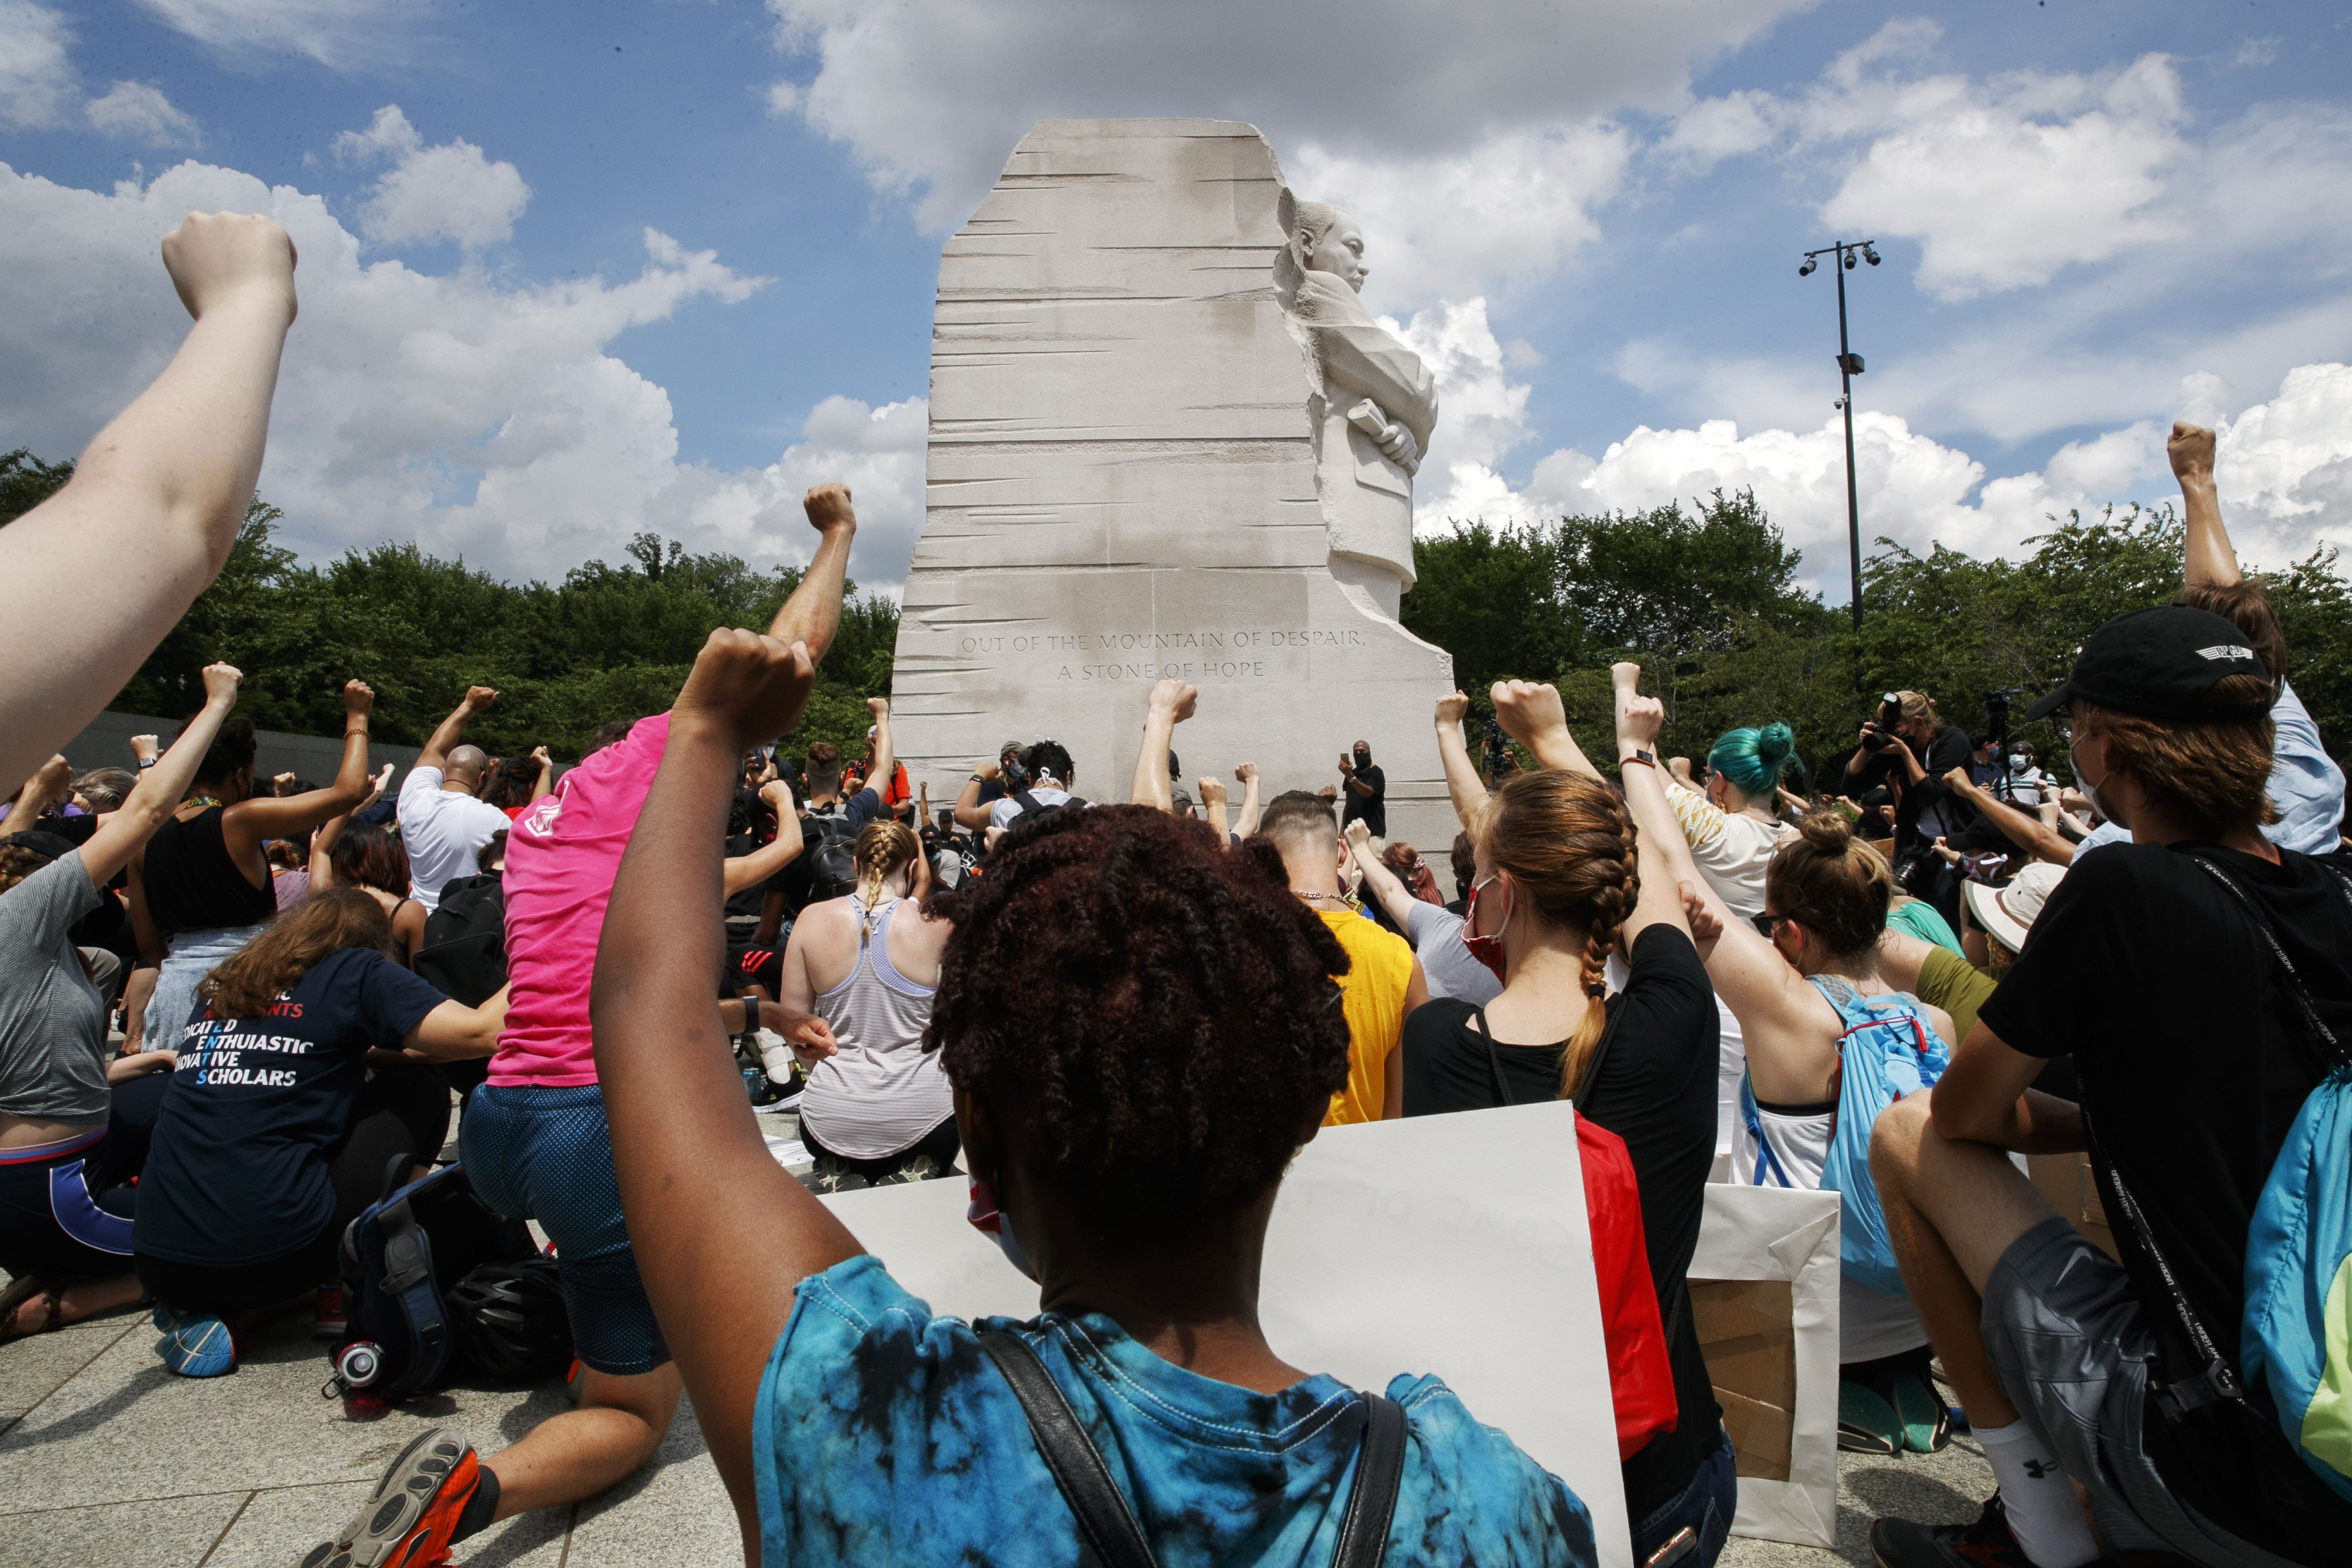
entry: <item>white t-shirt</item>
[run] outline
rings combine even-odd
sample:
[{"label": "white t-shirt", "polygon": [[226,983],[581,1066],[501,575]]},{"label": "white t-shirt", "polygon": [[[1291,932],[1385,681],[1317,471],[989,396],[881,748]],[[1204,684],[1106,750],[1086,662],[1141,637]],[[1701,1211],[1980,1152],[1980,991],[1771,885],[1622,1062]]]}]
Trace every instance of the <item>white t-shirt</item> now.
[{"label": "white t-shirt", "polygon": [[398,795],[397,816],[403,842],[410,860],[411,894],[429,913],[436,908],[441,889],[451,880],[478,874],[477,851],[499,832],[512,826],[503,810],[466,794],[443,790],[444,771],[417,765],[404,778]]},{"label": "white t-shirt", "polygon": [[1765,871],[1774,853],[1797,830],[1777,821],[1768,823],[1747,814],[1729,815],[1669,774],[1666,796],[1703,877],[1734,914],[1747,920],[1763,911]]}]

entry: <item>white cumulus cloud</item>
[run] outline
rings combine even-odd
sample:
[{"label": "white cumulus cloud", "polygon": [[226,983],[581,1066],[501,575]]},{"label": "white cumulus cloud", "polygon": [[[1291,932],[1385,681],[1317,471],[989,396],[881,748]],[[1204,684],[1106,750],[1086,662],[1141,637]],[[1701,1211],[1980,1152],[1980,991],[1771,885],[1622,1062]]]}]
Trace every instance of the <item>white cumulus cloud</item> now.
[{"label": "white cumulus cloud", "polygon": [[44,129],[63,124],[79,96],[69,54],[71,31],[62,13],[25,0],[0,0],[0,126],[15,129]]},{"label": "white cumulus cloud", "polygon": [[173,105],[161,89],[150,84],[123,80],[115,82],[108,92],[85,103],[83,110],[90,125],[103,135],[120,139],[134,140],[155,147],[194,144],[202,141],[196,121]]},{"label": "white cumulus cloud", "polygon": [[510,238],[514,224],[528,205],[531,193],[513,163],[488,161],[480,148],[461,139],[429,147],[396,104],[381,107],[365,131],[339,132],[332,144],[337,158],[365,163],[389,160],[391,166],[377,179],[360,213],[362,235],[376,244],[454,242],[469,250]]},{"label": "white cumulus cloud", "polygon": [[1604,118],[1622,109],[1667,111],[1686,100],[1690,74],[1815,0],[1588,0],[1570,7],[1529,0],[1467,0],[1438,8],[1412,0],[1365,0],[1343,12],[1226,0],[1170,5],[1145,0],[1104,0],[1077,16],[1061,0],[1000,0],[982,8],[950,0],[875,6],[845,0],[767,0],[794,76],[771,89],[769,107],[843,144],[876,191],[908,201],[922,227],[945,232],[969,216],[1019,139],[1037,119],[1165,115],[1250,120],[1266,132],[1303,196],[1352,203],[1387,259],[1377,295],[1411,306],[1474,291],[1486,277],[1539,274],[1592,236],[1591,207],[1614,195],[1630,147]]},{"label": "white cumulus cloud", "polygon": [[872,408],[827,399],[774,465],[732,472],[681,460],[668,395],[607,350],[618,334],[691,309],[742,302],[765,282],[649,229],[643,267],[633,277],[529,284],[497,280],[474,268],[436,276],[391,259],[371,263],[320,196],[193,161],[109,193],[73,189],[0,165],[0,427],[43,456],[71,455],[160,370],[184,335],[187,321],[156,255],[159,237],[190,210],[264,212],[286,226],[299,247],[300,315],[288,339],[260,489],[287,511],[287,542],[310,557],[406,538],[505,575],[551,579],[647,530],[765,563],[805,561],[814,542],[796,503],[817,479],[847,477],[866,524],[852,570],[879,587],[896,584],[920,516],[922,404]]}]

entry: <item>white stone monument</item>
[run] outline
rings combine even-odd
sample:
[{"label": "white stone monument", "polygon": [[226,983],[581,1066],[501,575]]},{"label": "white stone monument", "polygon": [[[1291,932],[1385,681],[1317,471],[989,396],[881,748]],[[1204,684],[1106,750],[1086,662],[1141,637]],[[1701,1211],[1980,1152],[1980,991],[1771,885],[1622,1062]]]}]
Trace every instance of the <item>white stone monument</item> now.
[{"label": "white stone monument", "polygon": [[1200,686],[1199,715],[1175,733],[1185,780],[1256,762],[1265,794],[1338,784],[1340,754],[1363,738],[1386,776],[1389,834],[1441,856],[1456,832],[1431,732],[1433,701],[1454,688],[1450,656],[1405,631],[1395,616],[1412,579],[1411,483],[1438,413],[1429,371],[1359,303],[1365,239],[1345,212],[1292,198],[1265,139],[1249,124],[1201,120],[1041,121],[1022,142],[976,216],[945,245],[938,287],[929,406],[927,517],[906,584],[893,685],[898,752],[940,805],[1005,741],[1052,737],[1073,753],[1076,794],[1098,802],[1126,799],[1150,687],[1169,674]]}]

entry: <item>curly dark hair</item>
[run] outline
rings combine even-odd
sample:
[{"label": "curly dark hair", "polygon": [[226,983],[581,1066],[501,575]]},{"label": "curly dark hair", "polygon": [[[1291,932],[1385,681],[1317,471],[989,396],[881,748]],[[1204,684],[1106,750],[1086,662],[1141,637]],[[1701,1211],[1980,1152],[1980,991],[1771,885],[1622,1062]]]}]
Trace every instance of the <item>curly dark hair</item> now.
[{"label": "curly dark hair", "polygon": [[930,901],[953,921],[925,1041],[956,1087],[981,1096],[1026,1142],[1028,1170],[1087,1208],[1106,1215],[1212,1219],[1244,1208],[1273,1186],[1349,1076],[1349,1032],[1335,979],[1349,960],[1325,924],[1291,894],[1273,847],[1258,841],[1228,854],[1205,826],[1134,805],[1034,813],[1017,822],[990,858],[987,874]]},{"label": "curly dark hair", "polygon": [[530,805],[539,772],[538,764],[526,758],[504,758],[495,764],[480,797],[488,804],[503,809]]}]

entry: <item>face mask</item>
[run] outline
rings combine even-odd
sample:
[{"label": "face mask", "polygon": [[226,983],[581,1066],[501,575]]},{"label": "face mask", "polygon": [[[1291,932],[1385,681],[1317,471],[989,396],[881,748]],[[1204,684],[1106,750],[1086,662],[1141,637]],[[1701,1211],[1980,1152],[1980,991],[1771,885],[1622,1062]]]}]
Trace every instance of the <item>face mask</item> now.
[{"label": "face mask", "polygon": [[2070,743],[2069,755],[2077,786],[2093,810],[2102,818],[2108,821],[2117,820],[2100,800],[2095,787],[2086,778],[2074,748]]},{"label": "face mask", "polygon": [[1461,935],[1465,948],[1500,981],[1506,981],[1506,967],[1502,934],[1507,928],[1515,901],[1509,884],[1505,882],[1505,912],[1501,925],[1493,935],[1479,935],[1475,933],[1478,899],[1483,889],[1499,879],[1499,874],[1474,886],[1465,907],[1465,917]]},{"label": "face mask", "polygon": [[970,1202],[967,1213],[968,1223],[994,1239],[1008,1260],[1019,1272],[1034,1282],[1039,1278],[1019,1246],[1009,1215],[1000,1212],[995,1197],[988,1184],[974,1179],[970,1180]]}]

